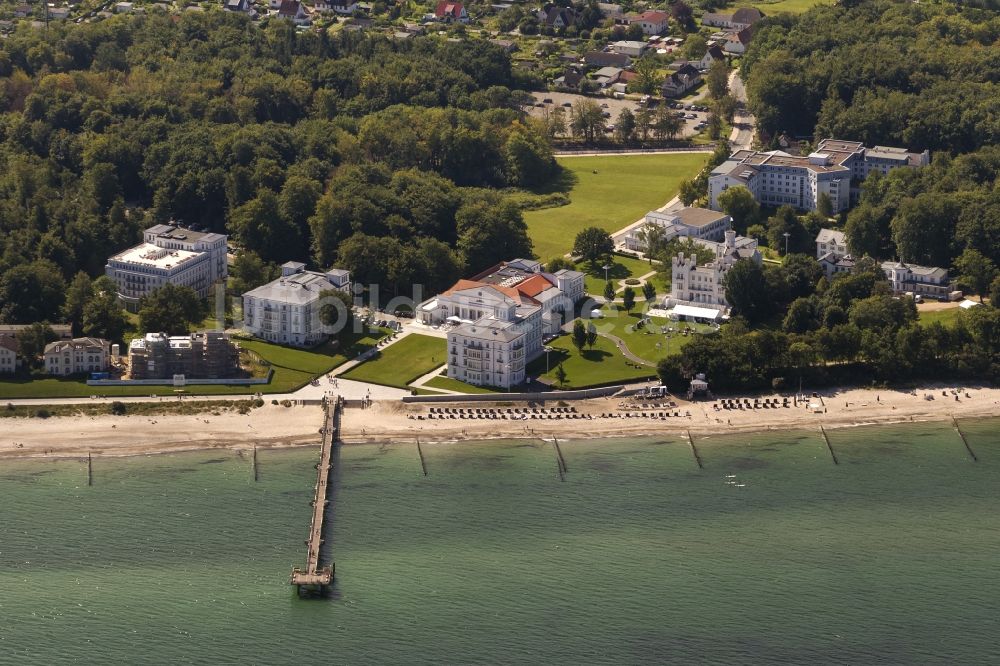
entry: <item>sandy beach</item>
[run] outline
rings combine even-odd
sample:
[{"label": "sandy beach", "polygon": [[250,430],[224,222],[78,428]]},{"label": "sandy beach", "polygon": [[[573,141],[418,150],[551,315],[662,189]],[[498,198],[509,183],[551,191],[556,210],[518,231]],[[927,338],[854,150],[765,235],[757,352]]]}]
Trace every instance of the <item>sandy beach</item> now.
[{"label": "sandy beach", "polygon": [[[651,435],[701,435],[824,427],[830,429],[871,424],[1000,416],[1000,389],[935,386],[912,391],[856,389],[824,392],[808,406],[749,409],[722,409],[720,401],[677,402],[669,411],[681,413],[663,420],[643,418],[611,418],[600,415],[637,413],[636,404],[620,397],[560,403],[573,406],[584,418],[509,420],[462,419],[428,420],[430,407],[494,408],[493,403],[404,403],[397,401],[376,401],[366,408],[348,407],[343,414],[341,438],[345,444],[412,440],[433,441],[529,437],[572,439]],[[266,405],[247,414],[230,413],[190,415],[120,416],[108,415],[40,418],[5,418],[0,439],[0,458],[41,456],[74,457],[87,455],[122,456],[217,448],[239,449],[317,445],[323,415],[319,406],[293,407]],[[515,405],[507,403],[496,407],[504,410]],[[557,405],[550,400],[544,407],[552,408]]]},{"label": "sandy beach", "polygon": [[16,456],[53,456],[74,457],[88,455],[123,456],[214,448],[247,449],[254,447],[276,447],[318,444],[323,417],[320,406],[285,407],[274,405],[266,405],[244,415],[236,412],[208,413],[193,415],[110,415],[39,418],[6,418],[0,421],[0,458]]}]

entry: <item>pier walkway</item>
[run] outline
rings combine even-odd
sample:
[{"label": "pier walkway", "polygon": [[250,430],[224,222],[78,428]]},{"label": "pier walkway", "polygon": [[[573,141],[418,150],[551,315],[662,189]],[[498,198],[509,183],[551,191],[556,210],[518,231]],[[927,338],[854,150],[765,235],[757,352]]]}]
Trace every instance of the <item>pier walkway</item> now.
[{"label": "pier walkway", "polygon": [[313,509],[309,537],[306,542],[308,549],[305,569],[293,568],[290,583],[297,586],[300,597],[312,594],[324,595],[328,590],[333,578],[334,568],[332,563],[321,567],[320,550],[324,541],[323,536],[324,516],[328,498],[333,449],[339,435],[340,417],[343,406],[343,399],[339,396],[333,400],[328,398],[324,404],[324,425],[322,431],[320,461],[317,467],[317,480],[314,491]]}]

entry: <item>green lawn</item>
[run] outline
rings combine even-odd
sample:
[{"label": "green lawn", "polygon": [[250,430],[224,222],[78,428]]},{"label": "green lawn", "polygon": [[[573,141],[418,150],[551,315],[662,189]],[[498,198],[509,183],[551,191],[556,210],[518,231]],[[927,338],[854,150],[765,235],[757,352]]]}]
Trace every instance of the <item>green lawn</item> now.
[{"label": "green lawn", "polygon": [[958,320],[961,310],[956,304],[956,307],[946,309],[930,310],[918,310],[918,320],[920,324],[926,325],[938,322],[946,326],[954,326]]},{"label": "green lawn", "polygon": [[556,350],[549,354],[549,372],[545,373],[546,361],[544,354],[530,364],[526,373],[532,377],[545,377],[554,384],[556,367],[561,363],[566,374],[565,388],[574,389],[632,381],[654,376],[656,368],[648,367],[636,368],[628,363],[624,357],[609,340],[600,337],[593,348],[578,352],[572,344],[570,336],[564,335],[552,341],[547,345]]},{"label": "green lawn", "polygon": [[447,344],[445,339],[423,335],[415,334],[406,337],[379,352],[371,359],[346,372],[343,376],[348,379],[408,389],[408,384],[438,367],[446,363]]},{"label": "green lawn", "polygon": [[[241,346],[256,352],[263,360],[267,361],[274,372],[270,383],[263,385],[206,385],[190,384],[184,387],[185,394],[198,395],[248,394],[259,393],[283,393],[297,390],[317,376],[327,372],[375,344],[387,331],[379,330],[373,333],[351,334],[346,338],[343,350],[339,350],[332,342],[311,350],[286,347],[257,340],[238,340]],[[175,395],[174,386],[88,386],[80,377],[66,378],[47,377],[38,379],[0,379],[0,399],[86,397],[91,395],[117,396]]]},{"label": "green lawn", "polygon": [[760,11],[766,15],[773,15],[782,12],[787,12],[796,14],[804,12],[814,7],[822,5],[833,5],[833,0],[780,0],[776,2],[757,1],[745,2],[738,2],[732,9],[741,6],[752,6],[757,7]]},{"label": "green lawn", "polygon": [[[657,269],[647,261],[618,255],[614,255],[609,265],[611,269],[606,274],[617,290],[619,280],[641,276]],[[603,295],[605,282],[605,272],[602,264],[591,268],[588,262],[578,264],[577,269],[585,272],[585,292],[594,295]],[[635,287],[638,294],[641,287]]]},{"label": "green lawn", "polygon": [[[676,354],[698,334],[712,332],[712,327],[702,324],[682,322],[674,322],[664,318],[652,318],[653,326],[644,325],[641,329],[636,327],[643,315],[638,312],[627,313],[616,308],[610,309],[605,307],[603,311],[607,314],[604,319],[593,321],[599,333],[613,335],[621,339],[632,353],[652,363],[669,354]],[[660,332],[664,326],[675,329],[673,333],[665,334]],[[685,329],[692,331],[687,335],[682,334]]]},{"label": "green lawn", "polygon": [[576,234],[586,227],[595,226],[614,232],[634,222],[647,212],[663,205],[675,195],[682,180],[694,177],[710,157],[708,152],[700,154],[620,155],[592,157],[560,157],[559,162],[567,171],[573,182],[569,191],[570,205],[524,212],[536,255],[544,262],[571,250]]},{"label": "green lawn", "polygon": [[497,393],[497,389],[486,387],[472,385],[450,377],[439,376],[432,379],[425,384],[426,387],[443,389],[449,391],[454,391],[471,394]]}]

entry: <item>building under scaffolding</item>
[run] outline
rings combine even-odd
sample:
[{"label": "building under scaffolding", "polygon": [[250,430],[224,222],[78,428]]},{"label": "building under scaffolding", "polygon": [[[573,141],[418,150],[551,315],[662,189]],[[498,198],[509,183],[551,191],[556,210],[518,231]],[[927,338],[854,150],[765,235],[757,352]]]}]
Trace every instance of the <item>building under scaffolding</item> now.
[{"label": "building under scaffolding", "polygon": [[132,379],[170,379],[180,374],[189,379],[218,379],[235,378],[241,376],[238,347],[224,333],[211,331],[182,336],[168,336],[164,333],[148,333],[143,337],[132,340],[129,347],[130,375]]}]

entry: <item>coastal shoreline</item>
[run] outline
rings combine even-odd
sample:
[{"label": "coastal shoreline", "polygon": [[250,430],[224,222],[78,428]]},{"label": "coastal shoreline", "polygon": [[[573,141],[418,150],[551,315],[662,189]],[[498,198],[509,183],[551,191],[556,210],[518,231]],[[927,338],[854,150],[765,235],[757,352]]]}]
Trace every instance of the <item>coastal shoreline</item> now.
[{"label": "coastal shoreline", "polygon": [[[1000,389],[933,386],[912,391],[863,389],[827,390],[815,398],[826,412],[820,414],[803,407],[733,410],[716,409],[717,401],[680,402],[668,411],[682,414],[661,420],[646,418],[602,418],[601,414],[630,412],[623,398],[603,398],[563,403],[592,418],[574,419],[486,420],[426,420],[430,407],[490,409],[491,403],[403,403],[399,401],[376,401],[366,408],[350,407],[343,413],[341,439],[344,445],[380,443],[456,443],[473,440],[522,439],[558,439],[564,441],[626,437],[705,437],[785,431],[830,430],[870,426],[1000,417]],[[207,450],[246,451],[318,446],[322,412],[319,406],[285,408],[268,404],[247,414],[230,413],[147,416],[88,415],[63,417],[6,419],[0,441],[0,461],[26,458],[69,459],[140,456]],[[504,402],[495,409],[507,409],[513,405]]]}]

